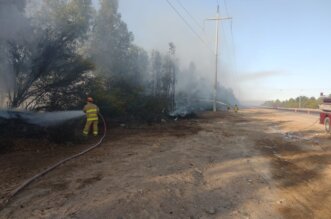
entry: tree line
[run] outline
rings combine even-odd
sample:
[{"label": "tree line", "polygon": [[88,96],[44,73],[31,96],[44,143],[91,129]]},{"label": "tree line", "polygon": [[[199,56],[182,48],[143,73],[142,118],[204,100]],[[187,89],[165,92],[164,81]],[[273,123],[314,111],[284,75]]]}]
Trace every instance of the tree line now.
[{"label": "tree line", "polygon": [[[8,107],[39,111],[71,110],[82,106],[87,96],[92,96],[105,112],[113,116],[151,117],[173,111],[177,108],[176,103],[184,103],[177,98],[188,99],[197,99],[202,95],[207,97],[206,91],[210,84],[203,83],[203,79],[192,62],[187,68],[181,68],[176,53],[176,44],[169,41],[169,50],[165,54],[155,49],[150,53],[134,43],[134,34],[129,31],[118,10],[118,0],[99,0],[100,9],[96,10],[93,6],[91,0],[46,0],[36,1],[2,0],[0,4],[0,25],[12,30],[7,33],[0,32],[0,77],[3,83],[0,83],[0,92],[6,94]],[[219,93],[231,104],[237,101],[231,89],[220,88]],[[179,85],[178,78],[190,75],[187,80]]]},{"label": "tree line", "polygon": [[[303,108],[318,109],[320,104],[324,103],[323,102],[323,98],[321,97],[317,98],[313,97],[299,96],[301,97],[292,98],[283,101],[277,100],[279,99],[272,101],[267,101],[263,103],[263,106],[271,107],[275,107],[294,108],[299,108],[299,107]],[[331,95],[328,96],[331,97]]]}]

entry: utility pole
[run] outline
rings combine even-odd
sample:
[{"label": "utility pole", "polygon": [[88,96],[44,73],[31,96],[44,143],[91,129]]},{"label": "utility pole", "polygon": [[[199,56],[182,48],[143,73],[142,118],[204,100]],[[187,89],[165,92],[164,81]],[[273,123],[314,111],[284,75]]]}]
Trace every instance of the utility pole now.
[{"label": "utility pole", "polygon": [[219,22],[223,20],[229,20],[233,18],[229,17],[220,17],[219,7],[219,3],[217,6],[217,10],[216,17],[214,18],[209,18],[205,20],[210,21],[216,21],[216,31],[215,50],[215,66],[214,85],[214,92],[213,97],[214,95],[213,106],[213,111],[216,112],[217,110],[217,94],[218,76],[218,67],[219,49]]}]

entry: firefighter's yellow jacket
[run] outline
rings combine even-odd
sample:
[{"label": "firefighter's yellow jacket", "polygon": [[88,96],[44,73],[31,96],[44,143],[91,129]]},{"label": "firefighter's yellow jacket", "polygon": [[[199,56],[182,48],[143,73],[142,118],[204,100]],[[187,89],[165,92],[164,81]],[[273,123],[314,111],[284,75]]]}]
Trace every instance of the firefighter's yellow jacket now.
[{"label": "firefighter's yellow jacket", "polygon": [[98,121],[98,116],[99,110],[98,106],[94,105],[96,104],[91,103],[88,103],[84,106],[83,110],[86,114],[87,118],[87,121]]}]

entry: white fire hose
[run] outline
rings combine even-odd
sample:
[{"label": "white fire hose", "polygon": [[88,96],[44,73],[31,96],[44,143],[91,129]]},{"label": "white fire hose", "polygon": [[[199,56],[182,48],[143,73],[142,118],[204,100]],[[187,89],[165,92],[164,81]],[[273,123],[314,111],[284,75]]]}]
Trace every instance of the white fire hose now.
[{"label": "white fire hose", "polygon": [[101,145],[106,135],[107,129],[106,123],[104,118],[99,112],[99,115],[102,120],[104,128],[104,132],[102,136],[97,143],[91,146],[79,153],[71,156],[54,164],[43,171],[30,178],[23,183],[17,188],[11,192],[10,193],[8,197],[1,203],[0,204],[0,210],[4,209],[11,199],[35,180],[45,175],[56,168],[68,161],[83,155]]}]

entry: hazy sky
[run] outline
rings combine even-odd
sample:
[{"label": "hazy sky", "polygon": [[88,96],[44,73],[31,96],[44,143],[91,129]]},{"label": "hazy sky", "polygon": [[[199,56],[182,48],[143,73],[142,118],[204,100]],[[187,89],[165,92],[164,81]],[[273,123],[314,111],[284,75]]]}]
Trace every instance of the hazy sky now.
[{"label": "hazy sky", "polygon": [[[237,96],[243,100],[251,100],[284,99],[301,95],[318,96],[320,92],[331,93],[331,1],[325,0],[226,0],[229,16],[233,17],[233,42],[231,36],[231,26],[229,21],[224,21],[221,28],[220,69],[219,76],[221,84],[233,88]],[[199,69],[202,69],[206,77],[213,77],[214,62],[213,53],[215,34],[215,22],[207,22],[203,31],[186,13],[177,2],[180,1],[198,22],[202,27],[204,18],[215,16],[217,0],[169,0],[180,12],[204,41],[208,42],[209,46],[204,45],[201,41],[185,24],[169,5],[166,0],[120,0],[120,12],[129,28],[134,34],[136,43],[148,50],[155,48],[166,51],[168,42],[172,41],[176,44],[178,57],[185,66],[191,60],[195,61]],[[224,1],[220,0],[221,14],[227,17]]]}]

